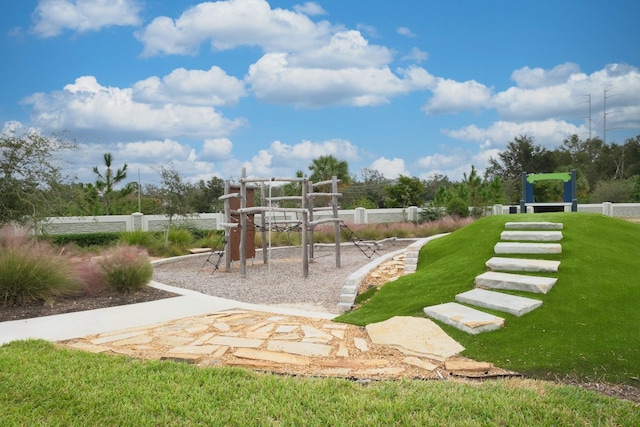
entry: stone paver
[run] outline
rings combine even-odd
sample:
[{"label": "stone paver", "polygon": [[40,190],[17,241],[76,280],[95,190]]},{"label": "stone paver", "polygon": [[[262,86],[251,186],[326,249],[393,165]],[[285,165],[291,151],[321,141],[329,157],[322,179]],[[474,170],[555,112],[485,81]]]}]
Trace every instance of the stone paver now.
[{"label": "stone paver", "polygon": [[489,271],[475,277],[475,283],[476,287],[482,288],[514,290],[545,294],[549,292],[552,287],[556,284],[557,278],[508,273],[496,272]]},{"label": "stone paver", "polygon": [[499,329],[504,326],[504,319],[479,310],[474,309],[460,304],[451,302],[433,306],[425,307],[424,311],[427,316],[435,319],[461,330],[474,335]]},{"label": "stone paver", "polygon": [[525,229],[548,230],[563,230],[563,223],[543,222],[505,222],[505,229]]},{"label": "stone paver", "polygon": [[529,298],[522,297],[481,289],[472,289],[472,290],[456,295],[455,299],[459,302],[479,307],[497,310],[509,313],[519,317],[534,310],[542,305],[542,301]]},{"label": "stone paver", "polygon": [[554,273],[559,271],[560,261],[534,259],[497,257],[493,257],[486,262],[487,269],[494,271],[511,271],[534,272],[547,272]]},{"label": "stone paver", "polygon": [[[288,315],[275,317],[270,313],[230,310],[152,325],[124,332],[116,331],[61,342],[65,346],[85,351],[126,355],[132,357],[182,362],[204,366],[233,366],[287,374],[332,376],[355,378],[443,378],[448,374],[443,365],[450,355],[455,357],[464,348],[447,336],[430,320],[421,318],[389,319],[387,326],[396,324],[399,329],[388,328],[396,336],[392,346],[369,336],[368,330],[356,326],[331,322],[321,318],[308,318]],[[429,323],[435,328],[421,328]],[[495,368],[492,373],[503,372]]]},{"label": "stone paver", "polygon": [[557,254],[562,253],[562,248],[561,244],[555,243],[533,243],[511,242],[498,242],[494,247],[494,252],[497,254]]},{"label": "stone paver", "polygon": [[506,241],[526,241],[549,242],[557,242],[562,240],[563,236],[562,231],[503,231],[500,236],[500,239]]},{"label": "stone paver", "polygon": [[403,316],[396,316],[386,321],[367,325],[366,329],[372,341],[377,344],[387,345],[397,349],[403,353],[409,355],[426,357],[435,360],[442,361],[451,356],[459,354],[464,348],[446,334],[435,323],[428,319]]}]

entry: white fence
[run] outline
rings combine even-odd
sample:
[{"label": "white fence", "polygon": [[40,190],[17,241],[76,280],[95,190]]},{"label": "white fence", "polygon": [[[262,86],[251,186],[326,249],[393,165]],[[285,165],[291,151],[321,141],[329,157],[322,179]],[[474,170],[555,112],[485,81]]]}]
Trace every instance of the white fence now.
[{"label": "white fence", "polygon": [[[48,234],[67,234],[104,232],[149,231],[164,231],[169,223],[168,217],[163,215],[145,215],[141,213],[134,213],[129,215],[94,216],[90,217],[50,217],[43,226],[43,231]],[[422,209],[417,207],[406,208],[374,209],[359,208],[352,210],[338,210],[338,216],[350,224],[360,224],[389,223],[419,220]],[[627,203],[603,203],[601,204],[578,204],[578,212],[598,213],[615,217],[640,218],[640,203],[631,204]],[[202,213],[186,218],[174,219],[175,224],[187,223],[194,227],[207,230],[222,229],[220,224],[224,222],[224,213]],[[268,214],[271,224],[277,225],[280,220],[284,223],[299,220],[298,214],[292,213],[273,212]],[[496,205],[486,214],[507,214],[519,211],[519,206]],[[314,213],[314,220],[330,216],[330,212]],[[260,215],[255,215],[255,224],[261,224]]]}]

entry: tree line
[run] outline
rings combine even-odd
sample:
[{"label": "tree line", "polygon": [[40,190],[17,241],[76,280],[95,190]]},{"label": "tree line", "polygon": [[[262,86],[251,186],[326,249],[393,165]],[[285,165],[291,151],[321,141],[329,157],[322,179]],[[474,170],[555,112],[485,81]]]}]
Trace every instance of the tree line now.
[{"label": "tree line", "polygon": [[[445,207],[447,212],[462,215],[470,213],[480,215],[486,207],[496,204],[518,204],[522,195],[521,180],[522,173],[543,173],[577,171],[577,195],[579,203],[616,202],[640,202],[640,135],[626,140],[624,144],[606,143],[597,137],[583,140],[576,135],[566,138],[558,148],[551,150],[535,143],[532,137],[521,134],[508,143],[504,151],[490,159],[482,177],[473,165],[460,181],[453,182],[446,176],[437,174],[425,179],[409,176],[390,179],[374,169],[361,169],[360,177],[350,174],[348,162],[331,155],[315,157],[307,167],[308,179],[314,182],[327,181],[336,175],[340,181],[339,190],[342,194],[340,204],[343,209],[363,208],[405,208],[411,206],[430,208]],[[21,134],[9,132],[0,136],[0,223],[17,223],[36,222],[48,216],[86,216],[141,213],[150,214],[167,214],[169,218],[196,213],[218,212],[223,208],[219,198],[224,192],[224,180],[213,175],[208,181],[188,182],[172,163],[159,166],[160,184],[145,184],[128,180],[128,166],[115,167],[113,155],[104,153],[102,165],[93,166],[95,182],[83,183],[62,174],[61,152],[77,149],[74,144],[54,136],[46,137],[33,132]],[[561,181],[543,181],[535,184],[534,195],[537,202],[562,202],[563,188]],[[292,182],[271,188],[272,196],[301,195],[300,182]],[[254,193],[258,204],[261,191],[258,187]],[[302,178],[306,173],[299,169],[295,175]]]}]

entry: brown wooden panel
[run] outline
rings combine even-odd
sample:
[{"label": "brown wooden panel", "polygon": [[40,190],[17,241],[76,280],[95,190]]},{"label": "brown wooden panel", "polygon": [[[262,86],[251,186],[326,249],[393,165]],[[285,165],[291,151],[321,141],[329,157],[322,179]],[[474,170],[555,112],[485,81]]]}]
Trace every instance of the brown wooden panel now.
[{"label": "brown wooden panel", "polygon": [[[255,246],[255,239],[254,216],[254,214],[247,215],[247,238],[245,250],[245,259],[254,258],[256,253]],[[241,231],[239,227],[237,228],[232,228],[230,234],[230,256],[231,261],[240,261],[240,251]],[[254,207],[254,188],[247,188],[246,190],[247,196],[246,207]],[[232,198],[229,199],[231,211],[240,209],[240,202],[239,198]],[[240,214],[232,214],[231,217],[233,223],[240,223]],[[230,187],[230,193],[240,193],[240,188],[238,187]]]}]

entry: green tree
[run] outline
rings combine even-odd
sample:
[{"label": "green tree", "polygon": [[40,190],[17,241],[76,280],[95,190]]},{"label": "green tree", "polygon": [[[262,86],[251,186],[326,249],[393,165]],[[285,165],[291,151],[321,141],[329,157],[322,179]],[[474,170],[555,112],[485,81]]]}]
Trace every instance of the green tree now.
[{"label": "green tree", "polygon": [[530,173],[547,173],[555,171],[556,168],[555,157],[552,153],[542,146],[534,144],[533,138],[525,135],[515,137],[513,141],[508,143],[506,150],[498,154],[498,159],[490,158],[486,173],[487,178],[491,180],[495,177],[499,177],[505,186],[505,194],[509,203],[518,203],[521,197],[522,192],[521,177],[523,172]]},{"label": "green tree", "polygon": [[159,173],[161,177],[162,186],[159,190],[159,195],[163,213],[169,218],[169,223],[165,235],[165,245],[168,245],[169,232],[172,226],[174,218],[179,217],[187,217],[193,214],[193,208],[190,204],[188,195],[189,191],[189,184],[185,182],[180,173],[176,170],[174,165],[172,164],[161,166]]},{"label": "green tree", "polygon": [[341,181],[340,186],[341,188],[350,184],[351,179],[347,162],[339,159],[332,155],[324,155],[313,159],[311,164],[308,167],[311,173],[309,179],[313,182],[318,182],[331,180],[334,175]]},{"label": "green tree", "polygon": [[368,209],[383,208],[386,206],[386,198],[385,187],[393,182],[386,178],[377,170],[366,168],[361,169],[362,180],[360,181],[354,178],[348,188],[341,189],[343,196],[341,202],[344,208],[349,209],[354,209],[358,207],[363,207]]},{"label": "green tree", "polygon": [[202,213],[211,212],[220,212],[223,208],[223,203],[218,198],[224,194],[224,180],[214,176],[206,182],[203,180],[199,180],[197,184],[188,186],[187,194],[188,192],[189,205],[193,207],[194,212]]},{"label": "green tree", "polygon": [[76,149],[76,145],[53,136],[49,137],[43,136],[35,132],[23,131],[19,129],[11,129],[2,133],[0,139],[0,224],[11,223],[25,224],[30,222],[37,223],[48,216],[57,215],[65,205],[64,201],[58,197],[59,192],[55,192],[56,197],[52,197],[54,189],[71,178],[62,176],[62,162],[59,157],[60,152]]},{"label": "green tree", "polygon": [[114,188],[117,184],[126,179],[127,175],[127,166],[126,162],[121,169],[117,169],[114,173],[112,166],[113,157],[111,153],[106,153],[103,155],[104,163],[106,168],[104,174],[100,172],[97,166],[94,166],[93,171],[97,176],[95,186],[97,190],[102,198],[105,208],[105,215],[110,215],[112,210],[112,203],[114,199],[125,196],[133,192],[133,187],[125,187],[117,192]]},{"label": "green tree", "polygon": [[410,206],[422,206],[425,201],[424,195],[425,193],[425,187],[423,182],[418,178],[401,175],[394,183],[385,187],[385,191],[387,195],[387,207],[399,207],[406,208]]}]

